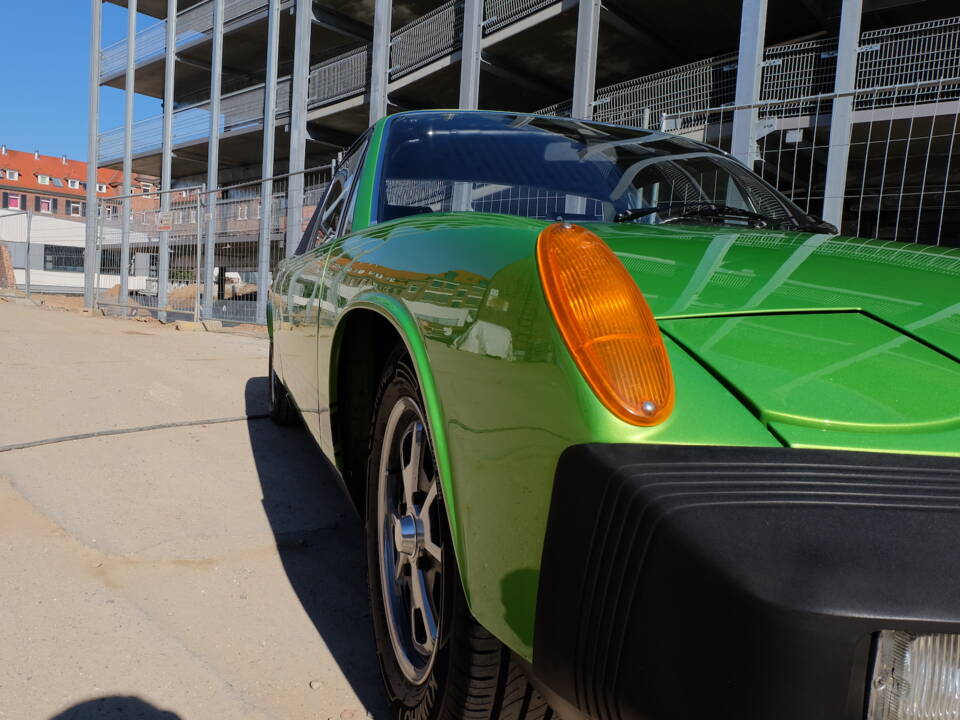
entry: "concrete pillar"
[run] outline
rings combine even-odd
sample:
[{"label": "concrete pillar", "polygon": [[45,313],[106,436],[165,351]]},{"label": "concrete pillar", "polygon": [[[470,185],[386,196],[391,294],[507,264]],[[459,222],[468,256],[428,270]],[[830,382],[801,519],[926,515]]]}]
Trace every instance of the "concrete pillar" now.
[{"label": "concrete pillar", "polygon": [[600,14],[602,9],[600,0],[579,0],[574,84],[572,103],[572,117],[590,120],[593,116],[595,94],[596,70]]},{"label": "concrete pillar", "polygon": [[91,0],[91,22],[88,112],[88,151],[86,205],[86,223],[84,265],[84,306],[92,308],[95,300],[95,291],[94,287],[97,225],[97,195],[96,191],[99,142],[99,90],[102,0]]},{"label": "concrete pillar", "polygon": [[258,257],[258,288],[256,306],[256,323],[266,323],[266,305],[269,286],[270,258],[270,245],[272,225],[272,207],[276,105],[279,42],[280,0],[269,0],[268,13],[268,40],[264,96],[261,204]]},{"label": "concrete pillar", "polygon": [[133,121],[134,111],[137,12],[138,0],[128,0],[127,53],[127,60],[124,89],[125,93],[125,112],[122,193],[125,196],[121,211],[123,215],[122,220],[120,258],[120,284],[117,302],[126,307],[128,300],[131,202],[130,197],[132,185]]},{"label": "concrete pillar", "polygon": [[460,83],[459,108],[472,110],[478,108],[479,88],[481,65],[481,43],[483,24],[484,0],[464,0],[464,8]]},{"label": "concrete pillar", "polygon": [[[759,101],[761,82],[761,65],[763,57],[767,6],[767,0],[743,0],[741,19],[740,41],[737,71],[735,106],[754,105]],[[754,108],[734,110],[731,146],[731,154],[746,166],[752,169],[756,158],[757,126],[758,111]]]},{"label": "concrete pillar", "polygon": [[300,242],[305,182],[304,176],[307,129],[308,90],[312,20],[312,0],[297,0],[295,25],[294,66],[291,80],[289,173],[287,199],[287,211],[285,245],[285,257],[292,256]]},{"label": "concrete pillar", "polygon": [[[832,112],[826,174],[823,219],[840,229],[846,181],[853,107],[853,96],[847,96],[834,99]],[[834,93],[850,93],[855,87],[862,7],[862,0],[843,0],[837,58]]]},{"label": "concrete pillar", "polygon": [[[177,0],[167,0],[165,63],[163,114],[162,133],[161,185],[160,211],[168,214],[171,205],[173,134],[173,116],[176,49]],[[158,254],[158,318],[162,321],[166,321],[166,307],[168,300],[169,260],[169,232],[164,231],[159,233]]]},{"label": "concrete pillar", "polygon": [[207,223],[204,250],[202,317],[209,318],[213,316],[215,249],[215,244],[217,229],[217,189],[219,185],[219,168],[220,110],[222,90],[224,0],[213,0],[213,12],[211,70],[210,128],[208,144],[208,158],[206,187],[209,191],[206,196]]},{"label": "concrete pillar", "polygon": [[371,125],[387,114],[387,98],[389,78],[390,56],[390,42],[392,15],[392,0],[375,0],[375,10],[373,39],[371,51],[371,67],[369,120]]}]

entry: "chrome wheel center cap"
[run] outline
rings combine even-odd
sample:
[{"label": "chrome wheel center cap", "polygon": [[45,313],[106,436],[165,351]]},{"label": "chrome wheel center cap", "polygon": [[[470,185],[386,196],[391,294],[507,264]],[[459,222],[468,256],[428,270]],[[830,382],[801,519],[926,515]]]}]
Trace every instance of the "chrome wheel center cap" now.
[{"label": "chrome wheel center cap", "polygon": [[398,551],[403,554],[412,557],[418,553],[422,543],[422,526],[420,521],[412,514],[406,514],[397,520],[394,527],[394,537],[395,545]]}]

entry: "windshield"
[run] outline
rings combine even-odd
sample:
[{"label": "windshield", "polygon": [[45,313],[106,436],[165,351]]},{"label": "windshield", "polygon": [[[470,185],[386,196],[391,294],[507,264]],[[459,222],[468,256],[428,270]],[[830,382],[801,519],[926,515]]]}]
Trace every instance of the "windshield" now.
[{"label": "windshield", "polygon": [[502,213],[549,220],[624,221],[656,224],[670,222],[750,224],[761,215],[764,226],[799,228],[815,222],[771,186],[720,151],[694,141],[660,132],[625,128],[573,120],[496,113],[428,112],[396,116],[390,120],[379,188],[377,220],[381,221],[428,212],[465,211]]}]

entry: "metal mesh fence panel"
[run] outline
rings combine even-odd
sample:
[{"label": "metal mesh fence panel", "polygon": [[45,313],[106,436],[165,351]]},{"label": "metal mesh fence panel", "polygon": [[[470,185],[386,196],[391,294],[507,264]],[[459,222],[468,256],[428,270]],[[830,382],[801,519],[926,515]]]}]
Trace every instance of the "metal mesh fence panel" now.
[{"label": "metal mesh fence panel", "polygon": [[[851,93],[854,108],[850,141],[838,151],[848,153],[847,179],[843,192],[842,232],[847,235],[960,247],[960,80],[948,80],[860,90]],[[758,140],[754,169],[807,212],[819,215],[823,210],[832,106],[839,94],[825,94],[786,101],[768,101],[749,106],[758,112]],[[665,115],[662,129],[689,137],[729,150],[735,107],[728,107]]]},{"label": "metal mesh fence panel", "polygon": [[[212,309],[211,319],[242,323],[256,323],[256,304],[258,293],[267,291],[272,280],[272,271],[287,254],[287,208],[292,199],[288,197],[289,175],[272,180],[272,188],[269,239],[269,273],[267,278],[259,277],[258,268],[261,249],[260,230],[263,208],[261,198],[261,181],[236,185],[206,193],[203,204],[216,220],[212,256],[203,260],[213,264]],[[303,198],[293,206],[299,208],[299,224],[290,231],[290,241],[297,244],[322,195],[330,176],[329,167],[305,171]]]},{"label": "metal mesh fence panel", "polygon": [[[170,211],[161,212],[161,193],[131,196],[128,232],[124,238],[124,198],[111,198],[100,201],[97,238],[96,301],[99,306],[133,314],[148,314],[166,319],[197,318],[201,288],[201,227],[203,216],[201,188],[194,187],[170,190]],[[168,263],[167,277],[161,277],[163,241],[165,234]],[[123,261],[125,239],[127,244],[127,263]],[[125,281],[127,292],[122,292]]]},{"label": "metal mesh fence panel", "polygon": [[[234,323],[256,323],[257,296],[268,289],[274,268],[286,256],[289,174],[271,179],[270,218],[267,242],[261,243],[262,197],[262,179],[207,191],[199,187],[171,189],[169,212],[161,212],[161,192],[130,196],[130,212],[126,235],[123,222],[124,197],[105,199],[100,202],[97,232],[96,299],[99,306],[124,314],[146,314],[163,319],[217,319]],[[329,166],[304,171],[302,197],[296,199],[290,241],[297,244],[330,178]],[[81,245],[74,260],[79,282],[78,291],[83,291],[83,250]],[[260,254],[264,247],[269,254],[267,276],[259,276]],[[166,234],[167,275],[162,277],[162,235]],[[207,243],[211,213],[214,221],[212,243]],[[213,277],[208,288],[207,277]]]},{"label": "metal mesh fence panel", "polygon": [[24,292],[78,295],[84,292],[84,266],[86,235],[86,227],[82,216],[70,217],[43,211],[20,212],[0,211],[0,284],[8,290],[17,289]]}]

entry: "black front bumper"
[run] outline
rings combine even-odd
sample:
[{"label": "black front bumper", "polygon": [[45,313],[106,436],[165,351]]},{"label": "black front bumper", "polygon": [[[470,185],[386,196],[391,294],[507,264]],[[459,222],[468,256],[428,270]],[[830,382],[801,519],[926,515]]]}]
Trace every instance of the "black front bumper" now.
[{"label": "black front bumper", "polygon": [[881,629],[960,633],[960,460],[948,458],[836,451],[688,446],[586,445],[568,448],[558,464],[542,562],[535,634],[533,675],[540,685],[584,716],[601,719],[744,718],[763,720],[863,720],[874,636]]}]

